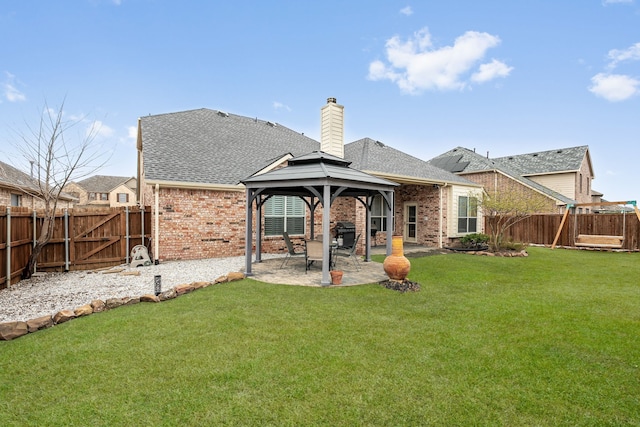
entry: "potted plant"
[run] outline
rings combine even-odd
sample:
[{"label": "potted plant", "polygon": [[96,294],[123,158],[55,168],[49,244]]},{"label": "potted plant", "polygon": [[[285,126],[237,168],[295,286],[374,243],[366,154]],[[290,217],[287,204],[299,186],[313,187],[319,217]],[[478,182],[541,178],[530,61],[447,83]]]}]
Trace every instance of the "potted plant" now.
[{"label": "potted plant", "polygon": [[331,279],[332,285],[339,285],[342,283],[343,271],[341,270],[330,270]]}]

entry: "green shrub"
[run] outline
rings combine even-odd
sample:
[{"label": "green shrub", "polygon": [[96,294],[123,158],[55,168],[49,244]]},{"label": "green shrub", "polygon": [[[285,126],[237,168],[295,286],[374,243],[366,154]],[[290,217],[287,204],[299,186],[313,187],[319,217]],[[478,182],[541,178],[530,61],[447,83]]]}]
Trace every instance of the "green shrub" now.
[{"label": "green shrub", "polygon": [[463,246],[470,247],[481,247],[486,245],[489,240],[489,236],[485,234],[481,233],[471,233],[473,234],[468,234],[460,238],[460,242]]}]

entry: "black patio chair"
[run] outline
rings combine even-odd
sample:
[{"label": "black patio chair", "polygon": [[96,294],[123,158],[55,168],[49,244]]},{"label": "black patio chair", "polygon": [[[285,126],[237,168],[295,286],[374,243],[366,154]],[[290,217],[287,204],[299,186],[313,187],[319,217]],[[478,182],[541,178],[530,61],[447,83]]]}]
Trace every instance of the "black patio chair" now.
[{"label": "black patio chair", "polygon": [[296,252],[295,249],[294,245],[293,245],[287,232],[284,232],[283,235],[287,248],[288,251],[285,258],[282,263],[280,268],[282,269],[288,262],[290,258],[298,256],[306,256],[306,252]]},{"label": "black patio chair", "polygon": [[357,245],[362,234],[358,234],[351,248],[343,249],[338,249],[336,255],[349,258],[353,261],[354,265],[359,272],[360,268],[358,256],[356,253]]}]

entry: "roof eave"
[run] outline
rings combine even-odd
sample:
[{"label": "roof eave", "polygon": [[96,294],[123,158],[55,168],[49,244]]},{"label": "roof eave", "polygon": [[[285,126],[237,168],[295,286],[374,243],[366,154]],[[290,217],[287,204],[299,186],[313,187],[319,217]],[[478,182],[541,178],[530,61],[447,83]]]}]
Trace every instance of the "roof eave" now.
[{"label": "roof eave", "polygon": [[178,181],[146,179],[145,183],[152,186],[158,186],[164,188],[189,189],[194,190],[230,191],[238,191],[240,192],[245,191],[245,186],[242,184],[233,185],[229,184],[211,183],[188,182],[182,181]]},{"label": "roof eave", "polygon": [[461,185],[473,187],[482,187],[481,185],[471,182],[467,183],[463,183],[454,181],[444,180],[428,179],[415,177],[396,174],[384,173],[373,171],[362,170],[363,172],[385,179],[403,184],[430,185],[439,185],[443,186],[448,185]]}]

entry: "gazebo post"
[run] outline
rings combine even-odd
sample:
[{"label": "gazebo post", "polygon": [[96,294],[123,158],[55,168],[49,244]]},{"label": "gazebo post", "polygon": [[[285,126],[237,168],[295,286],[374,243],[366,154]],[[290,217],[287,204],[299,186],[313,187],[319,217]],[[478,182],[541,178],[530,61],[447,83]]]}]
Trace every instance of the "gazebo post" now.
[{"label": "gazebo post", "polygon": [[387,211],[387,228],[386,251],[386,256],[390,256],[392,252],[393,225],[392,207],[392,203],[391,203],[393,195],[392,190],[387,192],[389,202],[385,203]]},{"label": "gazebo post", "polygon": [[310,200],[310,205],[309,203],[310,211],[310,237],[312,240],[315,239],[315,197],[311,195]]},{"label": "gazebo post", "polygon": [[366,200],[365,206],[366,208],[366,223],[365,227],[366,231],[365,240],[366,241],[365,248],[365,257],[364,262],[371,262],[371,252],[370,248],[371,238],[371,208],[373,196],[368,195],[365,200]]},{"label": "gazebo post", "polygon": [[256,201],[256,249],[255,262],[262,262],[261,256],[262,248],[262,223],[261,225],[263,199],[262,195],[259,195]]},{"label": "gazebo post", "polygon": [[245,235],[245,276],[252,276],[253,274],[251,270],[252,248],[252,206],[253,190],[247,188],[246,197],[246,205],[245,214],[246,218]]},{"label": "gazebo post", "polygon": [[330,233],[330,212],[331,202],[330,185],[326,183],[323,188],[323,219],[322,223],[323,245],[323,251],[322,274],[321,285],[325,286],[331,284],[329,273],[329,250],[331,241],[329,237]]}]

